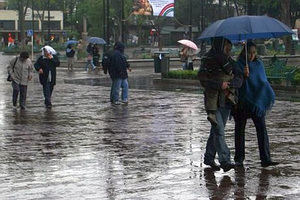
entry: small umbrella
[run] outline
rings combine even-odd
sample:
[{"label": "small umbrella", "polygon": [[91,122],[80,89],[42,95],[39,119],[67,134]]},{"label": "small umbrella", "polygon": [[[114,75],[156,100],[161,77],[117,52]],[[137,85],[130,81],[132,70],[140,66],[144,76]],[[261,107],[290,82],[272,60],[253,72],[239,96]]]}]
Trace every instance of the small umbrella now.
[{"label": "small umbrella", "polygon": [[73,44],[77,44],[79,42],[75,40],[68,40],[66,43],[67,46],[71,44],[72,45]]},{"label": "small umbrella", "polygon": [[197,50],[198,50],[198,49],[197,45],[193,42],[189,40],[183,39],[184,40],[180,40],[177,42],[192,49]]},{"label": "small umbrella", "polygon": [[88,39],[89,44],[90,43],[97,44],[106,44],[106,41],[104,39],[97,37],[92,37]]},{"label": "small umbrella", "polygon": [[57,54],[57,52],[50,46],[47,45],[41,48],[42,54],[44,54],[44,47],[47,51],[47,52],[53,55]]}]

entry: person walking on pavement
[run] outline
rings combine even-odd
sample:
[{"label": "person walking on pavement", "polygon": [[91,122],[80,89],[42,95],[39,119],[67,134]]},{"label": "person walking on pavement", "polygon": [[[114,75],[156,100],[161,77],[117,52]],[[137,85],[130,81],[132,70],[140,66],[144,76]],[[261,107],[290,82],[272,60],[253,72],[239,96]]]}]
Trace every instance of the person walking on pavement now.
[{"label": "person walking on pavement", "polygon": [[46,46],[42,48],[42,56],[40,56],[34,65],[35,69],[38,71],[39,75],[39,80],[41,84],[43,87],[43,92],[45,100],[44,102],[46,107],[46,108],[51,109],[52,105],[51,98],[54,87],[56,83],[56,69],[60,64],[60,62],[57,56],[56,57],[56,53],[50,46]]},{"label": "person walking on pavement", "polygon": [[93,63],[93,50],[92,43],[89,43],[86,49],[87,53],[88,53],[86,67],[85,66],[87,73],[89,70],[91,66],[93,71],[95,69],[95,65]]},{"label": "person walking on pavement", "polygon": [[[233,111],[233,115],[235,122],[235,155],[234,160],[238,166],[243,166],[243,162],[245,158],[245,128],[248,118],[251,118],[255,126],[258,140],[259,152],[262,167],[274,166],[279,164],[278,162],[274,162],[271,160],[269,144],[269,139],[266,127],[265,120],[266,112],[271,109],[275,101],[275,94],[268,81],[265,72],[263,63],[256,55],[256,45],[250,41],[242,51],[238,58],[238,65],[240,69],[244,71],[244,81],[241,88],[239,90],[239,103]],[[246,56],[245,48],[247,48],[248,55]],[[246,62],[246,57],[247,59],[247,65]]]},{"label": "person walking on pavement", "polygon": [[[228,171],[234,168],[234,163],[233,165],[230,159],[230,151],[225,141],[225,131],[224,131],[227,120],[229,116],[232,105],[225,97],[225,92],[218,92],[218,103],[216,113],[216,117],[217,123],[211,123],[210,135],[207,141],[205,154],[204,155],[204,164],[211,166],[212,169],[216,170],[220,170],[220,166],[224,172]],[[207,72],[203,69],[203,65],[201,65],[198,74],[200,81],[201,85],[205,88],[209,87],[213,89],[221,90],[226,90],[229,86],[233,88],[237,88],[241,87],[243,79],[243,74],[235,63],[232,70],[234,77],[230,82],[224,81],[216,81],[213,77],[207,76]],[[212,42],[212,47],[210,51],[206,54],[206,57],[210,57],[212,59],[217,59],[217,55],[222,54],[227,55],[228,60],[229,58],[232,45],[223,38],[214,38]],[[217,152],[220,165],[219,167],[215,162],[215,156]],[[204,97],[206,99],[206,92],[204,91]],[[204,99],[204,103],[206,100]]]},{"label": "person walking on pavement", "polygon": [[73,71],[73,67],[75,59],[75,52],[74,47],[70,44],[68,44],[66,51],[67,60],[68,66],[68,71]]},{"label": "person walking on pavement", "polygon": [[114,46],[114,51],[111,57],[110,64],[108,69],[110,76],[112,80],[110,99],[110,100],[113,104],[118,105],[120,104],[119,99],[119,93],[121,87],[122,89],[122,96],[121,94],[122,103],[127,104],[128,102],[128,75],[127,70],[131,71],[130,65],[129,64],[124,54],[125,45],[121,42],[116,42]]},{"label": "person walking on pavement", "polygon": [[20,106],[20,108],[24,110],[26,106],[27,86],[29,81],[32,79],[32,74],[33,68],[31,60],[29,58],[29,53],[25,51],[21,52],[19,57],[14,58],[9,62],[9,66],[7,67],[8,71],[8,73],[10,76],[10,81],[12,81],[13,95],[12,99],[13,103],[13,107],[16,108],[17,104],[18,96],[20,94],[19,102]]}]

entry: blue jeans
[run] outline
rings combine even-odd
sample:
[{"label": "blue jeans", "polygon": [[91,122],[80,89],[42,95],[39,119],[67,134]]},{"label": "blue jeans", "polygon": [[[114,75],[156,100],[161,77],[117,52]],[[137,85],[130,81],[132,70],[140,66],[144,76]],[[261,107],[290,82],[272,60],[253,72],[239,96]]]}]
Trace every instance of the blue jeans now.
[{"label": "blue jeans", "polygon": [[48,106],[52,106],[51,99],[52,93],[54,88],[54,84],[53,86],[50,82],[45,83],[47,84],[43,84],[43,92],[45,100],[45,105]]},{"label": "blue jeans", "polygon": [[235,162],[239,162],[241,163],[244,161],[245,157],[245,127],[247,122],[247,118],[250,117],[253,121],[256,128],[257,137],[258,141],[259,151],[260,158],[262,163],[266,163],[271,162],[271,159],[269,145],[269,140],[266,128],[265,121],[265,116],[263,116],[259,117],[254,114],[251,114],[249,111],[245,110],[239,110],[234,114],[235,126],[235,156],[234,158]]},{"label": "blue jeans", "polygon": [[225,133],[224,131],[226,123],[230,113],[230,109],[226,108],[218,108],[216,112],[216,117],[218,125],[216,126],[212,126],[210,132],[210,133],[206,146],[206,151],[204,157],[204,161],[210,163],[214,161],[216,153],[218,153],[218,157],[220,165],[221,164],[229,164],[231,163],[230,158],[230,151],[225,141]]},{"label": "blue jeans", "polygon": [[122,93],[121,97],[122,101],[128,101],[128,80],[126,79],[112,79],[111,91],[110,96],[110,100],[111,102],[115,102],[119,101],[119,93],[121,86],[122,88]]},{"label": "blue jeans", "polygon": [[86,69],[86,71],[88,71],[91,65],[93,71],[96,67],[94,66],[96,65],[94,65],[92,60],[88,60],[85,67]]}]

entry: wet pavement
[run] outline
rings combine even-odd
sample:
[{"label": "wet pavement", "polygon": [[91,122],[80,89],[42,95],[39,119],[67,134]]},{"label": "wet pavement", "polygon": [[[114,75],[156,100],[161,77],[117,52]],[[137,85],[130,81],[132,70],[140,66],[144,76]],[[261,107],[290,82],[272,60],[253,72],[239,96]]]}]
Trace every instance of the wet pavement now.
[{"label": "wet pavement", "polygon": [[[10,57],[0,55],[0,85],[0,200],[27,199],[99,199],[103,200],[126,199],[150,200],[179,199],[193,200],[198,199],[300,199],[300,159],[299,155],[300,129],[300,102],[278,101],[266,121],[269,133],[272,159],[281,163],[278,167],[260,168],[255,129],[252,122],[248,123],[246,135],[246,155],[245,168],[237,170],[213,172],[203,164],[203,155],[208,134],[209,126],[203,106],[203,96],[193,88],[189,90],[173,84],[161,85],[152,80],[158,76],[152,73],[152,69],[135,69],[130,75],[129,105],[112,106],[109,101],[109,80],[104,74],[96,75],[80,71],[68,73],[64,70],[58,70],[58,81],[54,91],[53,102],[54,106],[52,110],[46,110],[43,105],[42,89],[38,82],[37,73],[28,87],[27,109],[24,111],[12,109],[10,83],[6,82],[6,63]],[[229,121],[226,130],[226,140],[232,153],[234,153],[233,121]]]}]

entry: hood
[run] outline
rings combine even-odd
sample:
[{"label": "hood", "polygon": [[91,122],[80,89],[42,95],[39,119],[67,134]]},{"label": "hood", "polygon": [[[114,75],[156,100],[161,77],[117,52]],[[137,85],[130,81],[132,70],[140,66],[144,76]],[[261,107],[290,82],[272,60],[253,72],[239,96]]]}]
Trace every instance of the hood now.
[{"label": "hood", "polygon": [[116,42],[114,46],[114,49],[120,51],[122,53],[124,53],[125,45],[121,42]]}]

